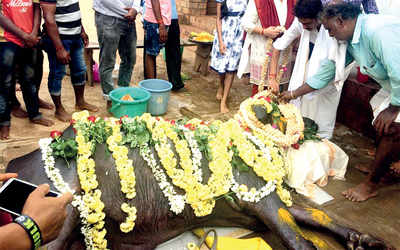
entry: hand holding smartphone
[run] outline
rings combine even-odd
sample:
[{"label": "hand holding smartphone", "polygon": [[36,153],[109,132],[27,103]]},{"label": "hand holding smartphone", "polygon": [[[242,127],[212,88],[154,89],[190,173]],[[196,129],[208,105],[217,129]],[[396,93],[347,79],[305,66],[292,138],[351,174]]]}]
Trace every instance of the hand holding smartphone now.
[{"label": "hand holding smartphone", "polygon": [[[15,178],[11,178],[7,181],[6,181],[0,189],[0,209],[5,211],[16,216],[21,215],[24,205],[28,197],[37,187],[37,185]],[[50,197],[57,197],[61,194],[53,191],[49,191],[49,193],[45,196]]]},{"label": "hand holding smartphone", "polygon": [[[1,209],[17,216],[21,214],[29,216],[37,225],[41,232],[42,240],[42,244],[49,242],[57,237],[62,228],[67,215],[67,205],[72,202],[73,197],[71,193],[60,194],[50,190],[49,185],[45,184],[37,186],[31,183],[17,179],[11,178],[0,188],[0,209]],[[8,174],[7,176],[4,174],[0,174],[0,179],[7,179],[17,175]]]}]

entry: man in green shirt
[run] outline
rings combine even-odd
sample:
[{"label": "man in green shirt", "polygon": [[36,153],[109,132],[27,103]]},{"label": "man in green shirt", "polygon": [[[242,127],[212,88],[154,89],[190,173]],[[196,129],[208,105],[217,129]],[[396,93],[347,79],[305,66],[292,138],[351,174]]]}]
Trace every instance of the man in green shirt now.
[{"label": "man in green shirt", "polygon": [[[363,201],[377,195],[377,186],[382,177],[389,172],[391,163],[399,160],[400,154],[400,62],[399,58],[400,52],[400,20],[394,17],[381,15],[362,15],[359,7],[346,3],[342,3],[329,6],[324,10],[323,23],[329,34],[339,40],[348,41],[346,64],[354,60],[360,65],[361,73],[366,74],[378,82],[382,88],[371,100],[371,104],[374,115],[373,125],[377,133],[377,146],[376,155],[372,165],[372,171],[366,180],[355,187],[343,192],[344,197],[352,201]],[[324,87],[335,77],[335,63],[327,58],[321,65],[319,71],[311,77],[301,86],[295,90],[282,93],[282,97],[287,100],[295,98]]]}]

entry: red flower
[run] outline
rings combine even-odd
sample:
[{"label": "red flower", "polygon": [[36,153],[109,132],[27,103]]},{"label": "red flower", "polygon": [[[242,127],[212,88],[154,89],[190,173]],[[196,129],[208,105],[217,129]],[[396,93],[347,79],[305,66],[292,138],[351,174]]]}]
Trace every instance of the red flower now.
[{"label": "red flower", "polygon": [[160,121],[160,118],[158,117],[154,118],[158,121]]},{"label": "red flower", "polygon": [[299,149],[299,145],[300,147],[299,143],[296,143],[291,145],[293,147],[291,148],[298,149]]},{"label": "red flower", "polygon": [[90,122],[95,123],[96,119],[96,117],[94,116],[90,116],[87,118]]},{"label": "red flower", "polygon": [[263,99],[264,97],[265,96],[260,96],[256,99]]},{"label": "red flower", "polygon": [[229,147],[232,147],[233,145],[232,141],[229,142]]},{"label": "red flower", "polygon": [[187,124],[185,124],[184,127],[190,129],[191,130],[195,130],[195,126],[193,124],[189,123]]},{"label": "red flower", "polygon": [[170,123],[173,125],[175,125],[175,120],[171,120]]},{"label": "red flower", "polygon": [[246,132],[250,132],[251,131],[249,127],[246,127],[245,130]]},{"label": "red flower", "polygon": [[76,120],[72,119],[71,118],[70,125],[74,125],[76,122]]},{"label": "red flower", "polygon": [[119,120],[119,124],[122,124],[123,119],[125,118],[129,118],[129,116],[127,115],[123,115],[125,116],[121,116]]},{"label": "red flower", "polygon": [[62,132],[55,130],[53,131],[51,131],[50,136],[50,137],[54,139],[59,138],[62,134]]},{"label": "red flower", "polygon": [[205,125],[205,122],[203,121],[200,122],[201,125]]},{"label": "red flower", "polygon": [[272,101],[270,97],[266,97],[265,100],[270,103],[272,102],[270,101]]}]

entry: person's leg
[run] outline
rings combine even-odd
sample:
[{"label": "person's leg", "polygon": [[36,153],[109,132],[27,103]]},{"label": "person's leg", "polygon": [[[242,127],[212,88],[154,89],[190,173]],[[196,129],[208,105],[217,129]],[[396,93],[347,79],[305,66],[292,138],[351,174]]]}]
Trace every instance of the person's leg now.
[{"label": "person's leg", "polygon": [[120,41],[120,29],[118,25],[118,18],[103,15],[97,12],[95,14],[95,20],[97,32],[98,39],[100,48],[99,65],[100,78],[102,90],[104,95],[105,99],[109,100],[108,96],[109,92],[114,89],[114,81],[112,77],[112,73],[114,69],[115,65],[116,52]]},{"label": "person's leg", "polygon": [[13,81],[12,82],[14,67],[15,69],[15,56],[16,50],[18,46],[14,44],[7,42],[2,42],[0,45],[0,140],[8,139],[9,137],[11,114],[10,100],[11,92]]},{"label": "person's leg", "polygon": [[99,111],[97,107],[86,102],[84,96],[85,85],[86,71],[86,66],[83,55],[84,51],[84,46],[83,42],[81,38],[75,38],[70,40],[71,44],[69,51],[71,57],[70,68],[71,81],[73,85],[75,93],[76,105],[76,109],[82,110],[86,110],[95,112]]},{"label": "person's leg", "polygon": [[19,118],[26,118],[28,117],[28,113],[24,110],[22,109],[21,105],[16,96],[16,74],[13,73],[12,84],[11,83],[10,96],[11,114],[16,117]]},{"label": "person's leg", "polygon": [[227,72],[225,75],[224,85],[224,89],[223,94],[220,105],[220,111],[221,113],[225,113],[229,112],[228,106],[227,103],[228,96],[232,85],[235,73],[236,72]]},{"label": "person's leg", "polygon": [[33,49],[34,57],[34,72],[35,70],[34,83],[35,84],[37,91],[37,97],[39,101],[39,108],[48,109],[52,109],[55,107],[50,103],[46,101],[45,101],[39,97],[39,93],[42,79],[43,75],[43,66],[44,58],[43,51],[39,48],[35,48]]},{"label": "person's leg", "polygon": [[381,179],[390,169],[390,165],[394,162],[399,160],[400,152],[400,123],[393,123],[390,128],[391,134],[385,135],[378,139],[378,144],[375,157],[371,167],[372,171],[368,176],[367,179],[358,185],[343,192],[342,194],[348,199],[352,201],[364,201],[377,195],[378,184]]},{"label": "person's leg", "polygon": [[179,24],[177,19],[173,19],[169,28],[168,33],[168,39],[165,45],[166,63],[167,70],[168,76],[169,81],[171,82],[173,86],[172,90],[178,90],[184,87],[184,83],[182,82],[181,75],[181,64],[180,41],[180,29]]},{"label": "person's leg", "polygon": [[136,44],[137,40],[135,23],[130,24],[126,21],[119,21],[121,28],[121,38],[119,44],[118,50],[121,60],[119,71],[118,82],[118,86],[122,86],[126,87],[129,86],[131,80],[132,74],[133,69],[136,62]]},{"label": "person's leg", "polygon": [[51,126],[54,124],[52,121],[45,118],[42,115],[39,111],[39,101],[36,87],[35,82],[35,72],[34,70],[35,66],[36,56],[33,49],[23,48],[19,48],[17,51],[17,55],[16,59],[19,66],[19,81],[21,88],[23,96],[24,101],[26,106],[29,118],[32,123],[38,124],[46,126]]},{"label": "person's leg", "polygon": [[157,77],[156,68],[156,58],[160,51],[160,47],[158,31],[157,30],[158,25],[153,23],[150,23],[146,21],[144,21],[144,28],[145,32],[144,33],[145,55],[145,65],[144,78],[147,79],[153,79]]},{"label": "person's leg", "polygon": [[[55,117],[59,120],[65,122],[69,121],[71,118],[71,114],[68,113],[63,106],[61,100],[61,88],[62,80],[66,73],[66,65],[59,63],[56,56],[56,52],[51,40],[48,36],[43,37],[44,48],[48,56],[49,65],[48,88],[53,102],[55,106]],[[65,42],[63,41],[64,46],[68,52],[69,48]]]},{"label": "person's leg", "polygon": [[156,62],[156,56],[153,56],[146,53],[145,58],[146,56],[145,61],[146,62],[145,67],[146,71],[145,72],[145,79],[152,79],[156,78],[156,66],[155,68]]},{"label": "person's leg", "polygon": [[224,88],[225,74],[219,74],[219,79],[220,81],[219,86],[217,92],[216,98],[217,100],[221,100],[223,96]]}]

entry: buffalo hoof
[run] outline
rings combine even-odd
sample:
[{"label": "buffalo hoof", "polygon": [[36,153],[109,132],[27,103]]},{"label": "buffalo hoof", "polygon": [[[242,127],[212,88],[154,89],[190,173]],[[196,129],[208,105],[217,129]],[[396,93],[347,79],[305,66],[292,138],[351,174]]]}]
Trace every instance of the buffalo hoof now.
[{"label": "buffalo hoof", "polygon": [[347,248],[350,250],[394,250],[394,248],[390,246],[389,246],[382,240],[374,237],[368,234],[361,234],[357,232],[350,232],[348,238],[347,244]]}]

